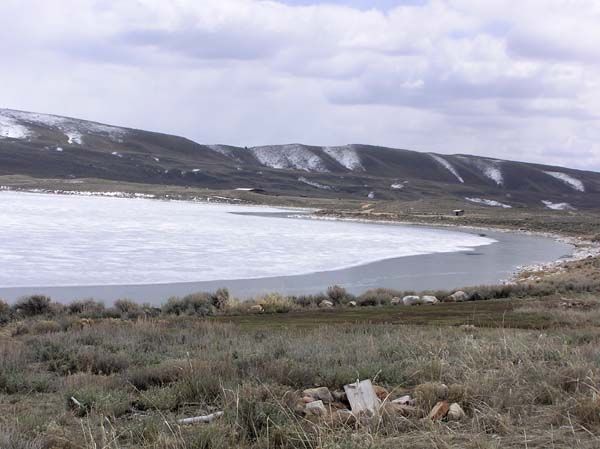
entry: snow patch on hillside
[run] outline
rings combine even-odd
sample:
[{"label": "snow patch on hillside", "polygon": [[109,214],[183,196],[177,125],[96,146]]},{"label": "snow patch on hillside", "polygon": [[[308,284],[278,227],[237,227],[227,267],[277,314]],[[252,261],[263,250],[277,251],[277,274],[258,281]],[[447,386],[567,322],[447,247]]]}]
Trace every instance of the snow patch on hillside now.
[{"label": "snow patch on hillside", "polygon": [[468,201],[475,203],[493,207],[499,207],[507,209],[512,208],[512,206],[495,200],[486,199],[478,198],[474,198],[466,197],[465,199]]},{"label": "snow patch on hillside", "polygon": [[445,168],[451,173],[455,176],[460,183],[464,183],[464,179],[459,175],[457,170],[446,160],[440,156],[433,154],[429,154],[433,159]]},{"label": "snow patch on hillside", "polygon": [[552,202],[547,200],[543,200],[542,202],[546,207],[547,208],[553,210],[576,210],[573,206],[568,203],[564,202],[565,203],[554,203]]},{"label": "snow patch on hillside", "polygon": [[[67,138],[69,144],[82,144],[84,135],[88,134],[106,137],[117,142],[122,142],[123,137],[128,133],[126,129],[88,121],[72,119],[53,115],[28,112],[0,109],[0,130],[2,120],[8,119],[22,128],[27,129],[26,124],[54,128],[62,132]],[[28,131],[28,136],[31,132],[32,131]]]},{"label": "snow patch on hillside", "polygon": [[304,146],[295,144],[288,145],[254,147],[249,149],[259,162],[262,165],[276,169],[293,169],[311,172],[319,172],[321,173],[328,172],[323,160],[317,155]]},{"label": "snow patch on hillside", "polygon": [[323,147],[324,153],[335,160],[341,165],[347,169],[351,171],[365,171],[359,156],[356,150],[351,146],[331,146],[329,147]]},{"label": "snow patch on hillside", "polygon": [[585,192],[585,187],[582,181],[578,179],[566,174],[561,172],[545,171],[544,173],[557,179],[561,181],[569,186],[573,189],[580,192]]},{"label": "snow patch on hillside", "polygon": [[21,125],[13,118],[3,115],[1,110],[0,112],[0,138],[25,139],[30,136],[30,131],[26,127]]},{"label": "snow patch on hillside", "polygon": [[208,145],[208,149],[209,148],[213,151],[228,157],[233,157],[233,153],[232,149],[224,145]]},{"label": "snow patch on hillside", "polygon": [[327,190],[331,190],[331,187],[327,185],[322,184],[318,182],[310,180],[304,177],[299,177],[298,180],[299,181],[310,186],[320,189]]},{"label": "snow patch on hillside", "polygon": [[499,186],[504,186],[504,178],[501,170],[498,165],[503,161],[492,159],[470,158],[462,156],[458,156],[463,160],[471,164],[481,171],[484,176],[489,179],[495,182]]},{"label": "snow patch on hillside", "polygon": [[395,183],[390,185],[390,188],[394,190],[400,190],[404,188],[405,186],[405,184],[401,183]]}]

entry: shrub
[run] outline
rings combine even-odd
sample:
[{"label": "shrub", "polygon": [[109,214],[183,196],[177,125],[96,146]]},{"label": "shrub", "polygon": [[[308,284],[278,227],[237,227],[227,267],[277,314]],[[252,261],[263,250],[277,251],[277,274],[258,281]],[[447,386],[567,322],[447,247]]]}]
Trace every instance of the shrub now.
[{"label": "shrub", "polygon": [[345,288],[337,285],[333,285],[335,286],[330,286],[327,290],[327,296],[333,303],[337,305],[346,303],[353,299],[353,295],[351,295],[347,292]]},{"label": "shrub", "polygon": [[151,387],[158,386],[162,387],[175,381],[180,378],[183,372],[183,367],[176,364],[163,364],[163,365],[144,367],[139,367],[128,370],[125,375],[126,381],[139,390],[146,390]]},{"label": "shrub", "polygon": [[19,299],[13,307],[14,312],[22,316],[28,317],[45,314],[49,314],[52,310],[51,305],[51,300],[49,297],[41,295],[33,295],[35,296],[26,297]]},{"label": "shrub", "polygon": [[394,297],[400,297],[404,296],[402,292],[381,288],[377,289],[369,290],[364,293],[358,297],[357,301],[360,306],[374,306],[389,305],[391,301]]},{"label": "shrub", "polygon": [[70,314],[74,314],[81,315],[84,317],[94,318],[98,318],[102,317],[105,311],[105,304],[101,302],[90,299],[86,299],[88,300],[75,301],[71,303],[67,306],[67,312]]},{"label": "shrub", "polygon": [[219,288],[215,293],[211,295],[211,302],[214,307],[218,310],[222,310],[226,309],[230,299],[229,291],[225,288]]},{"label": "shrub", "polygon": [[11,312],[10,307],[7,303],[0,299],[0,325],[5,324],[9,322],[11,318]]},{"label": "shrub", "polygon": [[89,372],[96,374],[102,374],[107,375],[123,371],[130,365],[127,357],[121,354],[116,354],[95,349],[88,349],[86,348],[79,351],[76,358],[76,367],[78,371]]},{"label": "shrub", "polygon": [[[73,410],[77,416],[84,416],[93,411],[106,415],[117,417],[124,415],[130,410],[130,402],[127,391],[120,389],[116,389],[106,390],[100,386],[93,385],[84,386],[66,392],[65,397],[67,408]],[[78,405],[72,401],[72,396],[82,405]]]},{"label": "shrub", "polygon": [[173,297],[169,299],[162,309],[163,313],[167,314],[182,315],[193,315],[204,316],[213,315],[215,308],[214,308],[211,296],[207,293],[197,293],[188,295],[183,298]]},{"label": "shrub", "polygon": [[258,298],[256,302],[262,306],[265,313],[286,313],[293,309],[293,304],[290,299],[278,294],[272,293],[274,294],[268,294]]},{"label": "shrub", "polygon": [[327,300],[329,298],[323,294],[319,294],[317,295],[303,295],[296,297],[290,297],[290,301],[291,301],[298,306],[303,307],[317,307],[323,300]]},{"label": "shrub", "polygon": [[130,317],[135,316],[139,313],[140,309],[140,305],[130,300],[124,299],[118,299],[114,304],[114,308],[118,311],[123,315]]}]

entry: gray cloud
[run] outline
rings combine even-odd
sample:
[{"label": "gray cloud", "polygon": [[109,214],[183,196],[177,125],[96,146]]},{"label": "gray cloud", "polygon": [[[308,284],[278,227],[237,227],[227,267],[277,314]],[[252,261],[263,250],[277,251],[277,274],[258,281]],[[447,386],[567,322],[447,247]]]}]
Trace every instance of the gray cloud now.
[{"label": "gray cloud", "polygon": [[581,8],[571,8],[562,0],[524,0],[517,9],[500,0],[383,1],[378,5],[357,0],[329,2],[301,1],[216,0],[165,2],[161,0],[125,0],[121,2],[91,0],[5,0],[0,18],[0,51],[4,55],[0,76],[0,106],[60,114],[184,135],[198,141],[249,145],[300,141],[312,144],[367,143],[448,153],[461,152],[600,169],[600,136],[597,112],[600,108],[600,68],[595,44],[600,37],[597,2],[581,0]]}]

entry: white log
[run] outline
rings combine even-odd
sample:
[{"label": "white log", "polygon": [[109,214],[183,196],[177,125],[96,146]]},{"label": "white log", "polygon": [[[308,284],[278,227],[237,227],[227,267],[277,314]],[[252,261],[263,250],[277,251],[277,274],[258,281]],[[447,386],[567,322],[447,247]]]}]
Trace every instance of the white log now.
[{"label": "white log", "polygon": [[84,408],[83,404],[74,397],[71,397],[70,399],[74,404],[80,408]]},{"label": "white log", "polygon": [[177,421],[178,424],[182,424],[184,425],[188,424],[205,423],[210,423],[219,417],[223,416],[224,412],[220,411],[212,414],[201,416],[181,419]]}]

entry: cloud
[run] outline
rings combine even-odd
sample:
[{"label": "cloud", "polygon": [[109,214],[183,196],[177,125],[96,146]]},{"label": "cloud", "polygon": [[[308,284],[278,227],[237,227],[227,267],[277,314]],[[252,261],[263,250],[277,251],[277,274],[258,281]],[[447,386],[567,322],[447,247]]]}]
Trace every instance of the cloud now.
[{"label": "cloud", "polygon": [[460,152],[600,169],[598,111],[600,104],[600,56],[593,44],[600,39],[600,6],[594,0],[580,0],[576,9],[569,0],[523,0],[517,9],[500,0],[437,0],[365,2],[361,0],[312,1],[238,0],[127,0],[116,2],[105,0],[4,0],[0,24],[0,47],[3,69],[0,73],[0,105],[7,107],[56,113],[183,135],[199,141],[249,145],[300,141],[312,144],[368,143],[446,153]]}]

